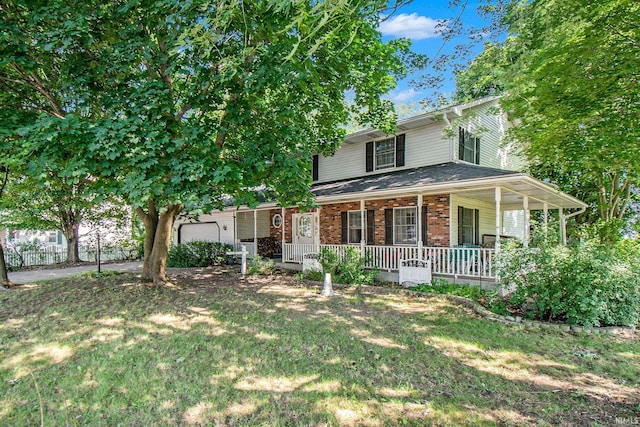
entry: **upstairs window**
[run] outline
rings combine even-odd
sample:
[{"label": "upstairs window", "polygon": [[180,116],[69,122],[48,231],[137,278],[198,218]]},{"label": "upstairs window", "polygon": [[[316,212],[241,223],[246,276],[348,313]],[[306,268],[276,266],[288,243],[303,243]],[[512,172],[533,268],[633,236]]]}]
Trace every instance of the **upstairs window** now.
[{"label": "upstairs window", "polygon": [[469,131],[459,126],[459,160],[467,161],[471,163],[480,164],[480,139],[471,135]]},{"label": "upstairs window", "polygon": [[395,138],[391,138],[375,142],[375,170],[383,169],[395,166]]},{"label": "upstairs window", "polygon": [[376,170],[381,170],[394,167],[400,167],[405,165],[405,134],[377,141],[371,141],[366,144],[366,171],[369,172]]}]

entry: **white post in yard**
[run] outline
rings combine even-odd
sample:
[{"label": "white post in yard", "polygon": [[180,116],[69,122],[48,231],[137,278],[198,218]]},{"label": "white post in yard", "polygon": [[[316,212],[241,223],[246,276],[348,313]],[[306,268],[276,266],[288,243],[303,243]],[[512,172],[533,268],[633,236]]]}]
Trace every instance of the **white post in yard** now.
[{"label": "white post in yard", "polygon": [[501,223],[501,188],[496,186],[495,191],[495,197],[496,215],[495,213],[496,226],[495,235],[496,233],[495,249],[496,253],[499,252],[500,248]]},{"label": "white post in yard", "polygon": [[421,193],[417,197],[417,229],[418,251],[418,258],[423,260],[422,251],[423,243],[423,239],[426,238],[422,234],[423,227],[421,223],[427,219],[422,217],[423,197]]},{"label": "white post in yard", "polygon": [[528,196],[523,196],[524,222],[524,226],[523,241],[524,247],[528,247],[530,238],[530,220],[529,201]]},{"label": "white post in yard", "polygon": [[334,293],[332,287],[332,278],[331,273],[325,273],[325,275],[323,287],[321,294],[323,296],[329,297],[334,295]]},{"label": "white post in yard", "polygon": [[254,209],[253,215],[254,217],[254,240],[253,238],[254,244],[254,248],[253,253],[254,259],[257,254],[257,210]]},{"label": "white post in yard", "polygon": [[367,231],[365,221],[366,223],[366,218],[365,201],[361,199],[360,203],[361,223],[361,240],[360,244],[361,248],[361,256],[363,257],[365,256],[366,234]]},{"label": "white post in yard", "polygon": [[246,275],[247,271],[247,252],[246,245],[241,245],[242,256],[241,257],[241,273],[243,276]]},{"label": "white post in yard", "polygon": [[281,224],[281,249],[282,263],[286,262],[285,257],[285,223],[286,225],[285,216],[285,209],[281,207],[281,215],[282,219]]}]

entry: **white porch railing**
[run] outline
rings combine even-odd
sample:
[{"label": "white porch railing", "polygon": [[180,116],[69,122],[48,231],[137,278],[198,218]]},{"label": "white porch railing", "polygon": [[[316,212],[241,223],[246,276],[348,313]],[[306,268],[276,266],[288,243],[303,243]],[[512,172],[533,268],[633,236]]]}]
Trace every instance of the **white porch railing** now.
[{"label": "white porch railing", "polygon": [[312,244],[289,244],[285,243],[283,249],[283,262],[298,263],[302,264],[304,254],[315,252],[316,254],[318,251],[318,245]]},{"label": "white porch railing", "polygon": [[[476,248],[411,247],[393,246],[365,246],[366,266],[370,268],[376,268],[389,271],[398,270],[400,260],[407,259],[431,259],[433,274],[456,276],[465,276],[485,278],[495,278],[494,263],[494,249]],[[304,254],[318,251],[318,247],[314,245],[285,244],[283,251],[283,262],[302,263]],[[320,248],[328,248],[337,253],[340,259],[344,259],[345,253],[345,248],[349,246],[359,248],[359,245],[320,245]]]}]

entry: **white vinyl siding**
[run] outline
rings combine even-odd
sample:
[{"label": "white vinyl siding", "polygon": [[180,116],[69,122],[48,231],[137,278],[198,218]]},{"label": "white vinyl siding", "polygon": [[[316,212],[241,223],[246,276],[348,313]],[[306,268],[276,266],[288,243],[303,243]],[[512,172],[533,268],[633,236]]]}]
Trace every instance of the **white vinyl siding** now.
[{"label": "white vinyl siding", "polygon": [[[440,121],[424,127],[403,132],[399,130],[398,134],[405,133],[405,166],[400,168],[390,167],[380,172],[412,168],[443,163],[453,160],[452,155],[451,144],[453,139],[443,134],[443,125]],[[319,178],[317,182],[324,182],[359,177],[367,175],[366,168],[366,141],[357,143],[343,143],[341,147],[333,157],[319,156]]]},{"label": "white vinyl siding", "polygon": [[499,110],[497,102],[492,102],[473,108],[468,113],[468,118],[462,120],[460,126],[468,130],[475,136],[479,137],[481,142],[480,151],[480,165],[494,168],[512,170],[519,170],[524,166],[524,162],[515,154],[515,150],[512,144],[503,144],[505,134],[511,126],[507,119],[506,115]]},{"label": "white vinyl siding", "polygon": [[[484,166],[510,170],[520,170],[525,163],[514,154],[513,146],[500,146],[510,125],[505,114],[499,111],[497,101],[492,101],[463,111],[461,120],[451,120],[453,128],[445,131],[446,123],[442,121],[437,121],[419,128],[407,130],[398,129],[398,134],[405,134],[405,165],[399,168],[389,167],[378,173],[382,173],[402,169],[407,169],[450,162],[458,159],[458,136],[457,127],[462,126],[480,139],[480,165]],[[325,182],[366,176],[366,142],[385,139],[385,138],[372,138],[371,140],[354,143],[345,141],[333,157],[319,156],[319,178],[317,182]]]},{"label": "white vinyl siding", "polygon": [[508,211],[503,211],[503,221],[502,225],[503,229],[502,234],[507,236],[511,236],[520,238],[521,240],[524,239],[524,210],[510,210]]},{"label": "white vinyl siding", "polygon": [[479,244],[482,244],[482,235],[485,234],[495,235],[495,204],[491,203],[487,203],[474,199],[460,196],[453,194],[451,196],[450,239],[452,245],[462,244],[458,242],[458,207],[461,206],[468,209],[479,209],[479,230],[478,234],[479,238]]}]

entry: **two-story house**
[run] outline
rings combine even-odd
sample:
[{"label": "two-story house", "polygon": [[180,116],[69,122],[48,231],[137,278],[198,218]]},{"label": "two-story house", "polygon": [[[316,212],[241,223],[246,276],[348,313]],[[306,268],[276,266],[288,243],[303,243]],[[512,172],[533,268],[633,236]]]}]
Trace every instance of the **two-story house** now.
[{"label": "two-story house", "polygon": [[294,208],[281,208],[272,203],[264,204],[253,210],[233,208],[201,217],[199,223],[177,223],[174,242],[178,243],[197,238],[233,243],[244,241],[253,253],[263,252],[260,247],[277,246],[266,254],[281,253],[283,263],[302,263],[304,254],[318,251],[320,247],[329,247],[340,253],[345,246],[359,246],[372,265],[387,271],[397,271],[399,260],[412,258],[431,259],[434,274],[489,278],[494,278],[493,255],[500,238],[516,237],[528,242],[530,210],[543,210],[545,221],[551,210],[557,210],[562,221],[570,210],[584,211],[585,203],[558,190],[554,185],[540,181],[518,171],[524,163],[502,140],[510,123],[494,97],[421,115],[398,121],[396,135],[386,135],[377,129],[368,129],[348,135],[338,152],[333,157],[313,156],[313,186],[319,208],[303,213]]}]

